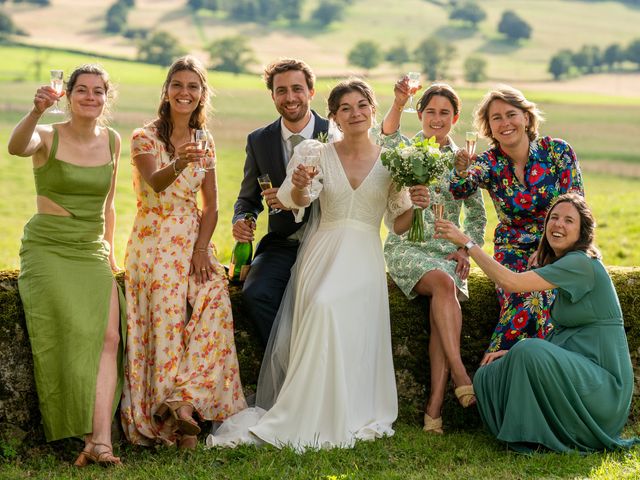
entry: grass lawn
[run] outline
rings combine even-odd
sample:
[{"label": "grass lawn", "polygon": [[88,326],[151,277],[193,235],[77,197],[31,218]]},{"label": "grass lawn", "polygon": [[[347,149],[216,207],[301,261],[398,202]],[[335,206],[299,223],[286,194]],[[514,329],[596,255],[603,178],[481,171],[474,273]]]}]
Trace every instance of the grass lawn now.
[{"label": "grass lawn", "polygon": [[278,450],[270,446],[262,447],[245,446],[235,449],[221,449],[205,450],[200,446],[196,452],[179,452],[165,447],[149,448],[122,446],[119,451],[124,463],[123,467],[110,469],[107,474],[101,467],[92,466],[79,470],[70,465],[80,449],[79,443],[70,441],[59,442],[54,446],[48,445],[19,458],[5,458],[5,463],[0,466],[0,478],[23,479],[33,478],[44,479],[72,478],[77,479],[109,478],[114,479],[208,479],[232,480],[283,479],[345,480],[358,479],[402,480],[417,479],[612,479],[636,479],[640,477],[640,447],[625,451],[587,455],[547,453],[539,453],[528,456],[511,452],[483,430],[459,431],[447,432],[443,437],[423,433],[417,424],[397,422],[395,436],[371,442],[360,442],[352,449],[338,449],[298,454],[289,449]]}]

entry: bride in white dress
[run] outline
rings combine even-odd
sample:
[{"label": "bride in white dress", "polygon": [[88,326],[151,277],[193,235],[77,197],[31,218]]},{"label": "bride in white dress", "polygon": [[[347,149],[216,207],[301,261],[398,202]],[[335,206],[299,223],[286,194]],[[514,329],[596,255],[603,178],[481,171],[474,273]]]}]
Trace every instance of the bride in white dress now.
[{"label": "bride in white dress", "polygon": [[[397,415],[397,398],[391,346],[390,323],[385,269],[380,236],[381,219],[398,234],[407,231],[411,222],[411,202],[424,209],[429,205],[428,191],[423,185],[397,191],[386,168],[380,163],[380,148],[371,141],[368,133],[375,111],[375,100],[371,88],[359,78],[338,83],[328,98],[329,116],[343,133],[344,139],[334,144],[322,144],[311,139],[297,146],[288,174],[277,195],[285,206],[298,210],[299,218],[315,196],[313,220],[308,227],[263,361],[257,393],[257,407],[229,418],[216,433],[207,439],[207,445],[233,446],[239,443],[264,441],[278,447],[289,446],[297,450],[352,446],[359,439],[371,439],[393,434],[392,425]],[[310,162],[319,165],[319,173],[312,179],[304,166]]]}]

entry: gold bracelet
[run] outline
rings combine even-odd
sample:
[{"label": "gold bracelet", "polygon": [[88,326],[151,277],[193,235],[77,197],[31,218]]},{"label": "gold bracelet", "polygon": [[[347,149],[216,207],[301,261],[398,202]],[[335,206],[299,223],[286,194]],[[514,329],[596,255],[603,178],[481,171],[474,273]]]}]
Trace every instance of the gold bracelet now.
[{"label": "gold bracelet", "polygon": [[208,248],[194,248],[193,252],[208,252]]},{"label": "gold bracelet", "polygon": [[398,106],[398,105],[394,100],[393,105],[397,108],[395,109],[399,112],[402,112],[404,109],[404,105]]}]

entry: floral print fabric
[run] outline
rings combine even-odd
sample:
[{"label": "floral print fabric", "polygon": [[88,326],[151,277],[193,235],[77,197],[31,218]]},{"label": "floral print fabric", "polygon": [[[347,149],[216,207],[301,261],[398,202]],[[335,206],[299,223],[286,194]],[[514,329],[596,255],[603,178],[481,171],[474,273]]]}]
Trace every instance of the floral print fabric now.
[{"label": "floral print fabric", "polygon": [[[434,270],[441,270],[449,274],[456,284],[459,300],[468,300],[467,280],[461,280],[455,272],[457,262],[445,258],[458,248],[446,240],[433,238],[434,230],[434,214],[431,208],[423,209],[426,242],[416,243],[407,240],[407,234],[397,235],[390,231],[385,241],[384,248],[385,258],[389,273],[396,284],[410,300],[418,296],[413,289],[420,279],[428,272]],[[440,203],[444,205],[443,217],[460,227],[460,214],[464,208],[464,230],[478,245],[483,245],[486,222],[486,213],[481,192],[477,191],[463,200],[455,200],[449,191],[449,173],[437,183],[428,187],[432,203]],[[396,132],[389,135],[378,133],[376,141],[386,148],[394,148],[401,142],[410,143],[409,139]],[[457,147],[450,138],[449,143],[442,149],[450,149],[455,152]],[[414,138],[424,139],[424,133],[419,131]]]},{"label": "floral print fabric", "polygon": [[[225,271],[211,251],[210,255],[215,268],[215,278],[199,285],[189,273],[194,243],[197,238],[200,218],[196,198],[205,174],[195,170],[195,165],[191,163],[168,188],[157,194],[143,179],[136,168],[133,172],[133,182],[137,197],[137,213],[126,251],[127,345],[127,360],[125,370],[125,385],[121,407],[122,424],[127,438],[133,443],[147,445],[157,442],[172,444],[176,439],[172,427],[152,417],[163,401],[181,401],[190,403],[201,419],[219,421],[246,407],[241,385],[233,333],[233,322]],[[154,154],[160,168],[171,162],[162,142],[157,137],[155,127],[149,125],[134,131],[131,144],[131,158],[142,153]]]},{"label": "floral print fabric", "polygon": [[[569,192],[584,194],[582,178],[577,158],[571,146],[563,140],[543,137],[530,142],[529,158],[524,170],[524,185],[516,176],[510,159],[499,146],[482,153],[471,166],[467,177],[463,178],[452,172],[450,190],[455,198],[465,198],[477,191],[478,187],[486,189],[492,199],[499,221],[494,233],[494,258],[511,270],[521,272],[526,270],[529,257],[536,249],[542,235],[545,215],[552,202],[557,196]],[[549,310],[554,298],[554,292],[523,293],[507,294],[497,288],[501,308],[500,317],[487,351],[508,349],[521,338],[532,337],[544,338],[552,327],[549,321]]]}]

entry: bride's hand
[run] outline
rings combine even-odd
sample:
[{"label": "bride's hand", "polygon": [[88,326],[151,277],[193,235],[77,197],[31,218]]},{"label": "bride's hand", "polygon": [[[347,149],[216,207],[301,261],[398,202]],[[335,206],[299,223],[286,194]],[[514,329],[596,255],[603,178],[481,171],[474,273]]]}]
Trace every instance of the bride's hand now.
[{"label": "bride's hand", "polygon": [[429,191],[427,187],[423,185],[415,185],[411,187],[410,186],[409,191],[412,203],[416,206],[420,208],[428,208],[430,204],[430,196]]},{"label": "bride's hand", "polygon": [[292,184],[299,190],[303,190],[311,185],[311,178],[306,170],[305,165],[299,164],[295,169],[292,175]]}]

